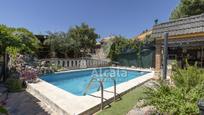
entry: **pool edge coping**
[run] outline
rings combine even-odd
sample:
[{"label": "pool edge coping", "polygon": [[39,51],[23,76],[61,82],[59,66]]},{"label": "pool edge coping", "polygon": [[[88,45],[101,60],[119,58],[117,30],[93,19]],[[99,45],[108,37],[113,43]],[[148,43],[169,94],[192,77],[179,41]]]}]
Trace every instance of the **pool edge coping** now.
[{"label": "pool edge coping", "polygon": [[[71,100],[67,97],[66,96],[72,97],[74,99],[76,99],[80,97],[79,102],[80,104],[80,101],[83,101],[82,97],[83,99],[84,97],[84,102],[89,101],[91,101],[93,98],[94,103],[91,102],[92,104],[89,103],[90,105],[86,107],[82,107],[81,109],[77,109],[80,111],[73,111],[70,113],[69,112],[69,110],[64,106],[62,106],[63,102],[59,102],[56,100],[52,98],[56,97],[54,95],[50,100],[49,95],[44,94],[45,98],[49,99],[49,101],[50,101],[57,106],[58,109],[62,109],[62,112],[60,113],[65,114],[84,114],[84,112],[85,112],[95,107],[100,105],[100,99],[96,99],[93,97],[88,95],[86,96],[78,96],[66,91],[55,86],[51,84],[46,82],[47,81],[42,80],[41,83],[50,88],[47,89],[52,89],[56,91],[56,93],[58,89],[58,94],[54,94],[59,98],[64,96],[68,99],[63,101],[65,102],[70,101],[74,101],[71,99]],[[152,79],[154,76],[154,71],[150,70],[149,69],[148,73],[136,78],[129,80],[129,81],[118,84],[117,83],[117,87],[119,87],[119,90],[117,90],[119,94],[126,92],[126,91],[131,89],[143,83],[148,80]],[[38,91],[40,94],[40,91],[42,96],[43,89],[38,89],[41,87],[36,87],[35,85],[37,84],[28,84],[29,87],[34,89]],[[144,69],[139,69],[123,67],[112,67],[110,68],[115,68],[131,70],[142,71],[148,71]],[[104,97],[109,99],[106,100],[109,100],[114,97],[112,96],[114,95],[107,94],[109,93],[104,93]],[[93,95],[100,96],[100,91],[92,93]],[[105,90],[112,91],[113,87],[113,86],[110,87],[105,89]],[[95,68],[90,68],[86,69],[79,70],[77,71],[81,71],[93,69]],[[35,95],[38,99],[38,96],[33,93],[34,97]],[[28,89],[28,92],[31,92],[32,95],[32,92],[30,91]],[[39,99],[42,101],[43,101],[43,99]],[[109,68],[107,67],[102,67],[105,68]],[[74,106],[78,107],[75,105],[74,105]],[[67,107],[71,107],[69,106],[67,106]],[[78,70],[73,70],[76,71]],[[63,73],[65,72],[60,72]],[[69,72],[68,70],[67,72]],[[124,90],[121,90],[122,89]]]}]

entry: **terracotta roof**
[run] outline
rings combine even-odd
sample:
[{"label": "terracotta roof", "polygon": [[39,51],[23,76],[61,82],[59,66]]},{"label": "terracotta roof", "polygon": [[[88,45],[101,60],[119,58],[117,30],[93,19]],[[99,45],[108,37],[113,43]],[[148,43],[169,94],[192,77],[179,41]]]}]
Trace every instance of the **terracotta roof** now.
[{"label": "terracotta roof", "polygon": [[204,32],[204,14],[200,14],[202,15],[198,15],[184,18],[179,19],[166,22],[158,24],[153,26],[152,35],[153,38],[161,38],[164,32],[168,32],[170,36],[182,35],[196,33]]}]

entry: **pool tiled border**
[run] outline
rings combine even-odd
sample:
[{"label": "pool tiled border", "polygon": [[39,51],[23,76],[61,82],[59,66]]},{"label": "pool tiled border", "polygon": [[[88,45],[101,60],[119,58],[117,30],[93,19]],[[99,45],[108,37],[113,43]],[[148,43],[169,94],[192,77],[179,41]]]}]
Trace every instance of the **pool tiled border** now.
[{"label": "pool tiled border", "polygon": [[[100,105],[101,99],[97,97],[100,97],[100,91],[91,94],[97,96],[95,97],[89,95],[83,96],[78,96],[70,93],[53,85],[46,82],[42,80],[39,81],[41,82],[36,83],[32,83],[28,84],[27,91],[37,98],[43,102],[48,106],[49,106],[56,112],[60,115],[70,115],[87,114],[91,114],[99,110],[100,109]],[[137,69],[122,67],[112,67],[110,68],[115,68],[131,70],[146,71],[150,72],[146,74],[123,83],[117,84],[117,94],[121,95],[141,84],[153,78],[154,76],[154,71],[149,70],[145,69]],[[113,99],[114,94],[109,92],[113,92],[113,86],[105,89],[104,94],[104,98],[109,100],[105,102],[106,104],[111,102]],[[95,68],[89,68],[87,69],[73,70],[67,71],[65,72],[79,71],[90,70]],[[59,73],[65,73],[63,72],[56,72]]]}]

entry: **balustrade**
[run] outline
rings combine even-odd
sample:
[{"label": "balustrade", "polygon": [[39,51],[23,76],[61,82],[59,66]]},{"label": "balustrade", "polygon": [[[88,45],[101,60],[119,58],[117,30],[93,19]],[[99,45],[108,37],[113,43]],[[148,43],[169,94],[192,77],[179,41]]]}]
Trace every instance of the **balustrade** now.
[{"label": "balustrade", "polygon": [[108,66],[109,64],[109,62],[108,61],[93,59],[60,59],[57,58],[53,59],[44,59],[41,61],[47,61],[51,62],[51,63],[56,65],[59,66],[64,67],[70,69],[84,68],[97,67]]}]

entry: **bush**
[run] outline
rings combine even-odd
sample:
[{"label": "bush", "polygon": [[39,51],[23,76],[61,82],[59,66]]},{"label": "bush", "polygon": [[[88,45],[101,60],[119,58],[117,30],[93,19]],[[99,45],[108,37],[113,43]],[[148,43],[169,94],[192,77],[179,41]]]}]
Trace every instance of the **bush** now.
[{"label": "bush", "polygon": [[145,101],[147,105],[151,105],[155,107],[158,111],[159,113],[174,114],[186,115],[187,114],[199,114],[199,109],[197,105],[198,100],[204,97],[204,90],[203,92],[204,86],[204,71],[196,66],[189,66],[189,65],[184,69],[182,69],[178,67],[176,67],[173,73],[173,77],[172,78],[173,84],[168,83],[170,82],[164,81],[159,81],[159,82],[155,84],[155,87],[146,89],[145,94],[146,94]]},{"label": "bush", "polygon": [[23,89],[22,85],[22,81],[18,79],[10,78],[11,79],[7,79],[6,83],[9,91],[11,92],[15,92],[22,91],[22,87]]},{"label": "bush", "polygon": [[192,66],[191,66],[187,64],[187,67],[184,69],[182,69],[178,67],[177,66],[173,72],[173,74],[172,78],[175,85],[177,87],[185,89],[187,91],[188,91],[194,87],[195,87],[200,84],[204,81],[204,73],[203,69],[197,67],[196,65]]},{"label": "bush", "polygon": [[8,111],[2,106],[0,106],[0,114],[3,115],[8,115]]}]

